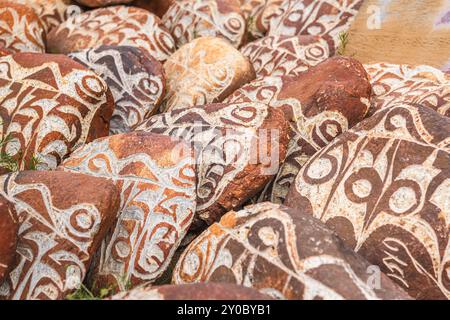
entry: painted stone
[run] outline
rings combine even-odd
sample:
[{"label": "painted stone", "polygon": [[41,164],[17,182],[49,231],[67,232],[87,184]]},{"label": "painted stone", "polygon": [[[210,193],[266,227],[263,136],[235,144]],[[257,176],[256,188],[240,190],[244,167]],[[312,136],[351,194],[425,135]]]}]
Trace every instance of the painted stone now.
[{"label": "painted stone", "polygon": [[247,207],[237,212],[231,211],[224,215],[220,221],[212,225],[190,244],[181,257],[175,269],[173,279],[173,284],[185,284],[201,282],[209,282],[232,283],[254,288],[274,298],[283,299],[302,299],[306,300],[321,299],[337,300],[342,299],[408,299],[408,296],[384,275],[380,272],[372,272],[373,267],[368,262],[346,247],[338,237],[318,220],[297,210],[266,202]]},{"label": "painted stone", "polygon": [[375,97],[372,100],[370,115],[379,110],[399,102],[418,104],[429,107],[441,114],[450,117],[450,75],[432,67],[424,65],[415,66],[391,64],[387,63],[378,63],[380,64],[364,65],[371,79],[373,89]]},{"label": "painted stone", "polygon": [[115,106],[113,114],[110,123],[110,134],[116,134],[129,132],[131,128],[156,112],[162,101],[165,91],[165,79],[163,67],[158,61],[149,55],[143,49],[126,46],[104,46],[94,49],[90,49],[69,54],[69,57],[97,73],[107,84],[111,91],[114,98]]},{"label": "painted stone", "polygon": [[248,59],[226,41],[222,39],[213,37],[203,37],[193,41],[177,50],[164,64],[164,68],[167,79],[167,91],[161,111],[168,111],[189,106],[202,105],[209,103],[220,102],[237,89],[255,78],[255,73],[252,65]]},{"label": "painted stone", "polygon": [[14,262],[16,255],[17,237],[18,227],[17,218],[17,214],[14,207],[7,199],[0,195],[0,283],[1,283],[10,270],[10,269]]},{"label": "painted stone", "polygon": [[15,0],[16,2],[27,5],[27,6],[32,8],[40,19],[45,30],[46,34],[47,34],[54,28],[71,17],[79,14],[83,12],[83,9],[72,0]]},{"label": "painted stone", "polygon": [[250,198],[254,196],[267,184],[278,171],[279,163],[284,159],[289,138],[289,122],[281,111],[259,103],[243,103],[239,104],[213,104],[176,110],[171,112],[154,116],[136,128],[135,130],[164,134],[180,138],[192,144],[197,149],[197,208],[194,228],[217,221],[222,214],[240,206]]},{"label": "painted stone", "polygon": [[359,122],[363,120],[369,109],[372,92],[368,77],[362,65],[354,59],[345,57],[333,57],[296,76],[278,77],[267,77],[256,80],[241,88],[225,100],[226,103],[235,103],[253,101],[257,101],[283,110],[290,121],[294,135],[290,142],[286,158],[272,184],[267,186],[258,201],[267,200],[277,203],[282,203],[295,177],[300,169],[310,157],[340,134]]},{"label": "painted stone", "polygon": [[175,1],[176,0],[136,0],[132,2],[133,6],[142,8],[147,10],[155,14],[159,17],[162,18],[169,8]]},{"label": "painted stone", "polygon": [[96,138],[108,135],[109,123],[113,109],[113,101],[112,96],[105,82],[93,72],[63,55],[54,55],[31,53],[20,53],[0,58],[0,112],[2,123],[0,132],[3,137],[10,136],[8,142],[3,145],[1,150],[17,160],[17,169],[22,170],[29,168],[34,156],[39,158],[39,169],[54,168],[73,150],[79,146]]},{"label": "painted stone", "polygon": [[274,76],[297,75],[302,72],[306,71],[309,67],[314,66],[334,55],[334,47],[330,47],[324,39],[319,36],[269,36],[250,43],[241,49],[241,52],[250,59],[255,69],[257,77]]},{"label": "painted stone", "polygon": [[33,10],[27,6],[11,0],[0,0],[0,48],[4,48],[9,49],[15,52],[32,52],[45,53],[45,32],[42,24],[39,18]]},{"label": "painted stone", "polygon": [[232,284],[220,283],[197,283],[195,284],[154,286],[148,285],[128,292],[120,293],[110,298],[110,300],[271,300],[268,296],[260,293],[254,289]]},{"label": "painted stone", "polygon": [[158,17],[143,9],[133,7],[119,6],[111,6],[113,7],[101,8],[89,11],[70,18],[49,33],[47,41],[48,50],[53,53],[60,53],[67,54],[71,52],[80,51],[99,47],[103,45],[117,45],[137,47],[147,51],[150,55],[159,61],[165,61],[175,50],[175,44],[169,32],[162,24]]},{"label": "painted stone", "polygon": [[339,34],[348,30],[364,0],[285,0],[280,6],[275,16],[270,21],[270,23],[268,35],[282,35],[286,36],[301,35],[320,35],[329,42],[331,47],[334,42],[334,48],[339,47]]},{"label": "painted stone", "polygon": [[115,5],[126,4],[130,3],[134,0],[75,0],[80,4],[90,8],[95,8],[109,6]]},{"label": "painted stone", "polygon": [[277,11],[283,0],[241,0],[241,9],[247,22],[247,32],[251,39],[256,39],[261,38],[265,36],[268,30],[271,18],[275,16]]},{"label": "painted stone", "polygon": [[170,31],[176,43],[177,49],[184,45],[199,37],[211,36],[225,38],[236,48],[242,45],[245,39],[246,28],[246,24],[244,16],[240,8],[240,0],[182,0],[175,1],[163,17],[162,20],[164,24]]},{"label": "painted stone", "polygon": [[286,204],[322,220],[344,240],[348,246],[373,263],[381,267],[382,271],[403,288],[415,299],[441,299],[450,298],[450,255],[449,228],[450,206],[450,119],[439,114],[427,107],[399,104],[381,110],[339,137],[313,157],[298,174],[286,199]]},{"label": "painted stone", "polygon": [[43,299],[61,299],[79,287],[85,276],[91,260],[102,239],[114,221],[119,207],[119,194],[115,185],[105,179],[79,174],[54,171],[24,171],[17,173],[0,176],[1,187],[0,194],[14,204],[20,226],[18,236],[17,259],[6,279],[0,286],[0,298],[28,300]]},{"label": "painted stone", "polygon": [[89,281],[97,288],[108,288],[125,290],[128,284],[134,286],[157,279],[166,269],[176,249],[193,221],[196,203],[196,193],[195,162],[193,150],[180,140],[163,135],[140,132],[133,132],[99,139],[75,151],[59,168],[60,170],[83,173],[111,180],[119,188],[121,198],[120,211],[117,221],[105,239],[91,267],[92,271],[89,276]]}]

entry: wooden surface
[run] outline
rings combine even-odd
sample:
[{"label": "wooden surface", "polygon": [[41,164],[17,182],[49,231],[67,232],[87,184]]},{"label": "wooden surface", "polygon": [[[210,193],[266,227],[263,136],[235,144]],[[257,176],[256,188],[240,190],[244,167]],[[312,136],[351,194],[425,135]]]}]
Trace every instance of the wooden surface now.
[{"label": "wooden surface", "polygon": [[365,1],[349,32],[349,40],[346,50],[346,54],[353,55],[363,63],[384,62],[418,64],[427,64],[446,71],[450,71],[450,0],[365,0]]}]

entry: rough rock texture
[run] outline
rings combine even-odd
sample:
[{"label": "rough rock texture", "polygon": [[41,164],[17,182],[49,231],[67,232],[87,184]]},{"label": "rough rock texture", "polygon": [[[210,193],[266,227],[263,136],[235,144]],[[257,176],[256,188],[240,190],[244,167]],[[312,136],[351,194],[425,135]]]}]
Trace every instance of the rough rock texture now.
[{"label": "rough rock texture", "polygon": [[275,16],[277,11],[283,0],[241,0],[241,9],[247,22],[247,31],[249,38],[253,39],[257,39],[265,36],[268,30],[271,19]]},{"label": "rough rock texture", "polygon": [[271,18],[268,35],[320,35],[329,42],[329,46],[336,48],[339,46],[339,34],[348,30],[354,18],[362,4],[364,0],[285,0],[280,6],[276,13],[276,17]]},{"label": "rough rock texture", "polygon": [[52,171],[24,171],[0,176],[0,194],[15,205],[20,226],[18,235],[17,258],[12,270],[0,287],[0,298],[7,299],[61,299],[78,287],[83,280],[93,255],[115,218],[119,205],[119,194],[117,188],[108,180],[80,174]]},{"label": "rough rock texture", "polygon": [[372,263],[379,265],[384,272],[407,291],[412,297],[420,299],[441,299],[450,298],[450,244],[449,240],[450,192],[450,120],[427,107],[400,104],[381,110],[338,138],[312,158],[298,174],[286,200],[286,204],[322,220],[332,229],[352,248]]},{"label": "rough rock texture", "polygon": [[337,136],[362,120],[368,111],[372,93],[368,77],[362,65],[354,59],[342,57],[335,57],[327,60],[294,77],[267,77],[254,81],[238,90],[224,102],[231,103],[254,101],[262,102],[276,108],[281,108],[291,121],[294,136],[289,145],[288,154],[275,179],[272,186],[268,185],[258,201],[269,199],[273,202],[282,203],[289,189],[292,182],[300,169],[308,159]]},{"label": "rough rock texture", "polygon": [[268,296],[260,293],[253,289],[232,284],[210,283],[197,283],[199,284],[177,285],[168,285],[152,287],[153,286],[145,286],[128,292],[120,293],[110,298],[110,300],[271,300]]},{"label": "rough rock texture", "polygon": [[292,209],[270,203],[263,203],[249,206],[238,212],[232,211],[223,216],[220,222],[212,225],[189,245],[181,257],[175,269],[173,279],[174,284],[209,282],[234,283],[254,288],[275,298],[298,299],[408,299],[407,295],[393,283],[383,273],[375,274],[371,279],[370,264],[345,246],[341,240],[318,220],[308,215]]},{"label": "rough rock texture", "polygon": [[432,67],[424,65],[414,66],[383,63],[378,64],[364,65],[370,77],[375,97],[372,100],[370,115],[379,110],[399,102],[420,104],[431,108],[441,114],[450,117],[450,75]]},{"label": "rough rock texture", "polygon": [[62,53],[66,54],[72,52],[95,48],[104,45],[121,45],[137,47],[147,51],[150,55],[159,61],[165,61],[175,50],[175,44],[169,32],[162,24],[158,17],[143,9],[123,6],[115,6],[97,9],[83,13],[69,19],[50,32],[47,38],[48,50],[53,53]]},{"label": "rough rock texture", "polygon": [[77,150],[59,168],[66,171],[79,172],[112,180],[119,189],[121,197],[120,212],[115,226],[104,240],[91,268],[89,280],[97,288],[108,288],[125,290],[128,283],[134,286],[142,283],[156,280],[166,269],[176,249],[193,221],[196,203],[195,159],[193,150],[184,143],[168,136],[139,132],[134,132],[99,139]]},{"label": "rough rock texture", "polygon": [[71,17],[79,14],[83,12],[83,10],[75,1],[71,0],[16,0],[14,1],[26,5],[32,8],[40,19],[45,30],[47,34],[54,28]]},{"label": "rough rock texture", "polygon": [[42,24],[39,18],[36,14],[33,9],[27,6],[11,0],[0,0],[0,48],[4,48],[9,49],[15,52],[36,52],[41,53],[45,52],[45,32]]},{"label": "rough rock texture", "polygon": [[238,48],[245,41],[246,24],[244,16],[240,8],[240,0],[181,0],[173,3],[162,19],[163,23],[170,31],[175,40],[176,44],[178,48],[187,43],[199,37],[210,36],[221,37],[227,39],[234,47]]},{"label": "rough rock texture", "polygon": [[76,0],[79,4],[92,8],[104,7],[107,6],[123,4],[127,4],[132,2],[134,0]]},{"label": "rough rock texture", "polygon": [[154,114],[162,101],[165,91],[165,79],[163,67],[158,61],[149,55],[143,49],[126,46],[103,46],[96,49],[90,49],[69,54],[69,57],[89,68],[101,76],[110,89],[114,98],[115,106],[112,118],[110,122],[110,133],[115,134],[127,132],[134,126],[141,122],[146,118]]},{"label": "rough rock texture", "polygon": [[197,147],[197,205],[196,222],[204,221],[209,224],[218,220],[223,213],[238,207],[250,198],[256,195],[276,173],[280,162],[284,159],[289,138],[289,123],[282,112],[259,103],[244,103],[240,104],[214,104],[177,110],[164,114],[154,116],[135,129],[142,131],[165,134],[181,138]]},{"label": "rough rock texture", "polygon": [[17,214],[14,207],[7,199],[0,195],[0,283],[1,283],[9,271],[15,260],[16,255],[17,237],[18,227],[17,218]]},{"label": "rough rock texture", "polygon": [[255,78],[255,73],[252,65],[248,59],[226,41],[222,39],[214,37],[203,37],[193,41],[177,50],[164,64],[164,68],[167,79],[167,92],[162,109],[162,111],[167,111],[197,105],[201,105],[209,103],[220,102],[237,89]]},{"label": "rough rock texture", "polygon": [[108,135],[109,123],[113,109],[113,101],[112,96],[105,82],[93,72],[65,56],[30,53],[21,53],[0,58],[0,115],[2,120],[1,133],[2,137],[9,135],[11,139],[5,144],[1,150],[18,160],[18,169],[30,168],[33,156],[38,157],[41,163],[40,168],[55,168],[61,161],[67,155],[78,146],[97,138]]},{"label": "rough rock texture", "polygon": [[309,67],[314,66],[334,55],[334,47],[330,48],[327,42],[321,36],[269,36],[250,43],[240,50],[246,57],[248,57],[254,66],[257,77],[274,76],[297,75],[302,72],[306,71]]},{"label": "rough rock texture", "polygon": [[169,8],[176,0],[136,0],[131,3],[132,6],[143,8],[155,14],[159,17],[162,18]]}]

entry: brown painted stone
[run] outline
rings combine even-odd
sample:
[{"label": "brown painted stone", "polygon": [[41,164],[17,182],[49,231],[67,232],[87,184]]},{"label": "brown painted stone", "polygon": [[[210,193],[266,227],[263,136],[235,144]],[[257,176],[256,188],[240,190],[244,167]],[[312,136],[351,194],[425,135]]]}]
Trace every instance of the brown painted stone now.
[{"label": "brown painted stone", "polygon": [[283,0],[241,0],[241,9],[244,15],[247,22],[247,32],[251,39],[256,39],[261,38],[265,36],[268,30],[271,18],[275,17],[277,11]]},{"label": "brown painted stone", "polygon": [[164,64],[164,68],[167,79],[167,91],[161,111],[168,111],[195,105],[220,102],[237,89],[255,78],[255,73],[252,65],[248,59],[226,41],[222,39],[214,37],[203,37],[193,41],[177,50]]},{"label": "brown painted stone", "polygon": [[337,236],[318,220],[299,211],[271,203],[261,203],[236,212],[232,211],[225,214],[219,222],[212,225],[189,245],[181,257],[175,269],[173,279],[173,284],[184,284],[202,282],[232,283],[254,288],[275,298],[312,300],[317,299],[410,299],[407,295],[384,275],[355,253],[347,248]]},{"label": "brown painted stone", "polygon": [[68,56],[78,62],[84,65],[98,74],[106,82],[112,93],[115,104],[113,115],[110,122],[110,134],[116,134],[129,132],[131,128],[141,122],[146,118],[154,114],[161,103],[165,92],[165,79],[163,67],[158,61],[149,55],[143,49],[126,46],[103,46],[96,49],[90,49],[69,54]]},{"label": "brown painted stone", "polygon": [[286,199],[286,204],[322,220],[344,240],[348,246],[372,263],[379,265],[383,271],[413,297],[419,299],[450,299],[450,254],[449,229],[450,205],[450,119],[439,114],[427,107],[399,104],[381,110],[339,137],[313,157],[298,174]]},{"label": "brown painted stone", "polygon": [[387,63],[378,63],[380,64],[364,65],[371,79],[374,95],[371,106],[370,115],[379,110],[399,102],[418,104],[429,107],[441,114],[450,117],[450,75],[432,67],[424,65],[415,66],[391,64]]},{"label": "brown painted stone", "polygon": [[1,24],[0,29],[0,48],[4,48],[9,49],[15,52],[32,52],[45,53],[45,32],[42,24],[39,18],[33,10],[33,9],[27,6],[11,0],[0,0],[0,20]]},{"label": "brown painted stone", "polygon": [[45,30],[47,34],[54,28],[71,17],[79,14],[83,12],[83,9],[77,5],[75,1],[71,0],[15,0],[16,2],[27,5],[27,6],[32,8],[40,19]]},{"label": "brown painted stone", "polygon": [[278,171],[279,163],[284,159],[289,138],[289,123],[282,112],[259,103],[243,103],[239,104],[213,104],[177,110],[152,117],[135,129],[142,131],[165,134],[181,138],[197,147],[197,200],[196,227],[203,221],[210,224],[219,219],[222,214],[240,206],[260,191]]},{"label": "brown painted stone", "polygon": [[14,207],[7,199],[0,195],[0,283],[1,283],[10,270],[10,269],[14,262],[16,255],[17,237],[18,227],[17,218],[17,214]]},{"label": "brown painted stone", "polygon": [[258,201],[269,199],[273,202],[282,203],[289,189],[292,182],[300,169],[308,159],[337,136],[362,120],[368,111],[372,92],[368,77],[362,65],[357,61],[351,58],[341,57],[333,57],[304,72],[292,77],[266,77],[252,82],[238,90],[224,101],[228,103],[255,101],[267,104],[275,108],[281,108],[291,121],[294,136],[290,143],[287,156],[272,185],[268,185]]},{"label": "brown painted stone", "polygon": [[96,289],[105,288],[125,290],[128,284],[133,286],[157,280],[167,268],[174,253],[193,221],[196,205],[196,188],[194,150],[178,139],[163,135],[140,132],[133,132],[99,139],[78,149],[58,168],[61,170],[82,173],[111,180],[119,188],[121,203],[118,218],[114,226],[103,241],[101,248],[95,258],[89,276],[89,281]]},{"label": "brown painted stone", "polygon": [[184,45],[199,37],[211,36],[225,38],[236,48],[242,45],[245,40],[246,24],[244,16],[240,8],[240,0],[181,0],[173,3],[162,19],[163,23],[170,31],[175,40],[177,49]]},{"label": "brown painted stone", "polygon": [[159,61],[165,61],[175,50],[175,44],[169,32],[162,24],[159,18],[151,13],[143,9],[133,7],[119,6],[112,6],[114,7],[101,8],[89,11],[70,18],[49,33],[47,43],[49,51],[53,53],[62,53],[66,54],[72,52],[95,48],[105,45],[120,45],[137,47],[147,51],[150,55]]},{"label": "brown painted stone", "polygon": [[126,4],[130,3],[134,0],[75,0],[80,4],[90,8],[95,8],[109,6],[115,5]]},{"label": "brown painted stone", "polygon": [[23,170],[30,167],[33,156],[38,157],[41,163],[40,168],[54,168],[73,150],[79,146],[96,138],[108,135],[109,123],[113,109],[113,100],[110,92],[105,82],[93,72],[63,55],[54,55],[31,53],[21,53],[0,58],[0,115],[2,120],[1,133],[3,137],[9,135],[11,139],[3,147],[1,151],[6,153],[18,160],[18,169]]},{"label": "brown painted stone", "polygon": [[132,6],[143,8],[155,14],[159,17],[162,18],[169,8],[175,1],[176,0],[136,0],[131,3]]},{"label": "brown painted stone", "polygon": [[298,35],[319,35],[324,37],[329,42],[331,47],[333,47],[333,42],[336,49],[339,45],[339,34],[348,30],[364,0],[286,0],[280,6],[275,16],[270,21],[270,23],[268,35],[283,35],[287,36]]},{"label": "brown painted stone", "polygon": [[250,59],[255,69],[257,77],[274,76],[297,75],[320,63],[334,55],[334,47],[330,47],[326,40],[319,36],[301,36],[269,36],[250,43],[241,49],[241,52]]},{"label": "brown painted stone", "polygon": [[271,300],[268,296],[260,293],[254,289],[232,284],[210,283],[196,283],[198,284],[178,285],[168,285],[152,287],[148,285],[128,292],[120,293],[110,298],[110,300]]},{"label": "brown painted stone", "polygon": [[119,207],[119,194],[117,188],[110,182],[105,179],[78,174],[54,171],[23,171],[6,175],[0,176],[1,194],[15,205],[20,226],[18,235],[17,258],[12,270],[0,287],[0,298],[7,299],[61,299],[79,287],[85,276],[92,257],[115,218]]}]

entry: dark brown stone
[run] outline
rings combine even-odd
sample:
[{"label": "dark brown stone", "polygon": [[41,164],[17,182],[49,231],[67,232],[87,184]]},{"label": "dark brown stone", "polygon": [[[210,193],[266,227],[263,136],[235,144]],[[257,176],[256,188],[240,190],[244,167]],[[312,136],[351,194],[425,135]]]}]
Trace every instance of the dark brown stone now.
[{"label": "dark brown stone", "polygon": [[7,199],[0,195],[0,283],[1,283],[10,270],[10,269],[14,262],[16,254],[17,238],[18,227],[17,218],[17,214],[13,205]]},{"label": "dark brown stone", "polygon": [[40,169],[54,168],[73,150],[79,146],[94,139],[108,135],[109,123],[113,110],[114,103],[107,85],[100,77],[80,64],[65,56],[31,53],[20,53],[0,58],[0,93],[0,114],[2,121],[1,133],[3,137],[11,137],[2,147],[2,151],[17,160],[17,168],[3,168],[3,172],[8,170],[28,169],[32,167],[33,157],[38,158]]},{"label": "dark brown stone", "polygon": [[18,237],[17,257],[11,271],[0,287],[0,298],[9,299],[61,299],[79,287],[85,276],[93,256],[107,232],[112,225],[118,212],[120,198],[119,193],[114,184],[105,179],[79,174],[56,171],[24,171],[1,176],[0,183],[0,193],[14,204],[17,212],[17,220],[20,225]]},{"label": "dark brown stone", "polygon": [[175,1],[176,0],[136,0],[131,3],[132,6],[143,8],[155,14],[159,17],[162,18],[169,8]]},{"label": "dark brown stone", "polygon": [[74,0],[76,1],[80,4],[85,6],[87,7],[94,8],[110,6],[114,5],[127,4],[132,2],[134,0]]},{"label": "dark brown stone", "polygon": [[103,46],[96,49],[90,49],[69,54],[68,56],[78,62],[97,73],[106,82],[112,93],[115,104],[113,115],[110,122],[110,134],[116,134],[127,132],[134,126],[155,113],[162,101],[165,91],[166,82],[162,65],[155,59],[149,55],[143,49],[126,46]]},{"label": "dark brown stone", "polygon": [[299,211],[271,203],[261,203],[236,212],[232,211],[225,214],[219,222],[212,225],[188,246],[179,260],[174,272],[173,284],[184,284],[204,282],[232,283],[254,288],[274,298],[289,299],[409,299],[408,295],[394,284],[391,280],[355,253],[347,248],[337,236],[318,220]]},{"label": "dark brown stone", "polygon": [[430,108],[405,104],[397,104],[379,111],[336,139],[307,162],[296,178],[286,199],[286,204],[321,220],[344,240],[348,246],[376,265],[415,299],[450,299],[450,248],[449,244],[450,188],[450,119],[437,113]]}]

